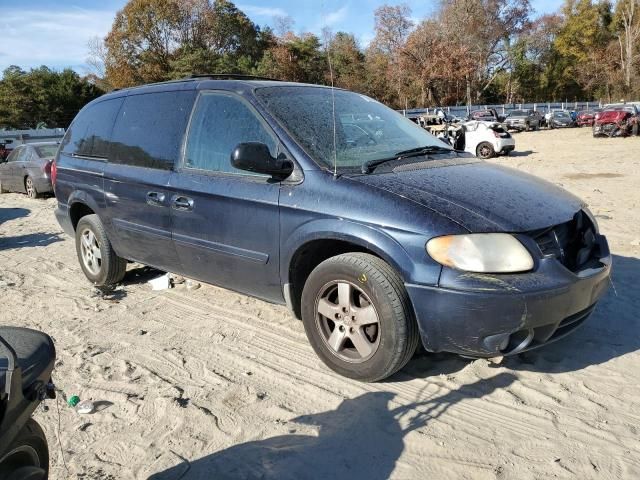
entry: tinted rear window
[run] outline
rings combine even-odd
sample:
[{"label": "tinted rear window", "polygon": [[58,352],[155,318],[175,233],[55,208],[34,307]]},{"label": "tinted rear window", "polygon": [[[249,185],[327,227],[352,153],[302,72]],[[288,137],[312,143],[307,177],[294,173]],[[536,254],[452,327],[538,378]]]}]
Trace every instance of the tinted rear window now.
[{"label": "tinted rear window", "polygon": [[90,105],[81,111],[72,124],[69,130],[62,141],[61,151],[66,154],[72,154],[92,157],[107,158],[108,154],[109,140],[115,117],[122,104],[122,99],[118,98],[104,101]]},{"label": "tinted rear window", "polygon": [[143,94],[130,96],[126,98],[117,118],[113,133],[111,153],[109,158],[111,162],[149,168],[164,169],[171,169],[176,162],[178,158],[189,115],[191,112],[195,91],[172,91],[167,92]]}]

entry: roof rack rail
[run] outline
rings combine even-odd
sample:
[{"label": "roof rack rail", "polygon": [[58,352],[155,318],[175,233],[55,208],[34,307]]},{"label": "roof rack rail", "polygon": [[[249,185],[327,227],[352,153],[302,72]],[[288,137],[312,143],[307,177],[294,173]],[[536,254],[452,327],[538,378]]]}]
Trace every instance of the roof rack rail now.
[{"label": "roof rack rail", "polygon": [[280,81],[273,78],[261,76],[258,76],[243,74],[223,73],[221,74],[193,74],[185,78],[187,79],[206,78],[221,80],[257,80],[276,81]]}]

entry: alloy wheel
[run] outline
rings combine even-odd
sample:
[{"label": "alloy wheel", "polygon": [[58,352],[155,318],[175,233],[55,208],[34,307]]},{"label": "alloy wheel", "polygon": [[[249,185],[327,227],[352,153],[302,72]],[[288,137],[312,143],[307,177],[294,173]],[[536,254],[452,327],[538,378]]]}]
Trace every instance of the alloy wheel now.
[{"label": "alloy wheel", "polygon": [[81,253],[83,262],[86,268],[94,275],[99,275],[102,265],[102,255],[100,245],[97,238],[91,229],[86,229],[82,232],[81,239]]},{"label": "alloy wheel", "polygon": [[374,305],[365,293],[357,286],[349,282],[340,280],[328,283],[321,289],[316,299],[316,326],[330,352],[342,360],[352,363],[361,363],[372,357],[378,349],[380,342],[380,320]]},{"label": "alloy wheel", "polygon": [[30,177],[27,177],[25,184],[26,188],[26,191],[29,198],[35,198],[36,196],[36,191],[34,186],[33,181]]}]

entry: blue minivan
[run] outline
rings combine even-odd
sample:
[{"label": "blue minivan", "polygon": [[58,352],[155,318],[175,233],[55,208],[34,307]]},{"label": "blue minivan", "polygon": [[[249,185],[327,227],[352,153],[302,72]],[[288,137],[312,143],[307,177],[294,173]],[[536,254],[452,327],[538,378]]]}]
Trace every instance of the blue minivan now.
[{"label": "blue minivan", "polygon": [[130,260],[288,306],[303,322],[309,341],[320,358],[337,373],[363,381],[378,381],[398,371],[410,360],[420,342],[430,352],[449,351],[469,357],[494,357],[518,353],[564,337],[584,322],[606,290],[611,268],[611,254],[594,218],[581,200],[553,185],[526,174],[486,162],[454,150],[401,115],[365,95],[327,87],[230,76],[206,76],[115,91],[93,101],[79,113],[64,138],[52,171],[58,205],[55,215],[67,233],[75,237],[77,254],[83,272],[96,286],[112,286],[123,279]]}]

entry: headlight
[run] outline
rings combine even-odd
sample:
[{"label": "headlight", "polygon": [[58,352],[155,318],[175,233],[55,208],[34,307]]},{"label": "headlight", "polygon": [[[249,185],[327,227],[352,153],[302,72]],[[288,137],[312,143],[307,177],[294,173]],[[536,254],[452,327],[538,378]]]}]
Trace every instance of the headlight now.
[{"label": "headlight", "polygon": [[534,265],[533,259],[525,247],[513,235],[501,233],[453,235],[433,238],[427,242],[426,247],[428,253],[434,260],[443,265],[465,271],[483,273],[506,273],[521,272],[531,270]]}]

